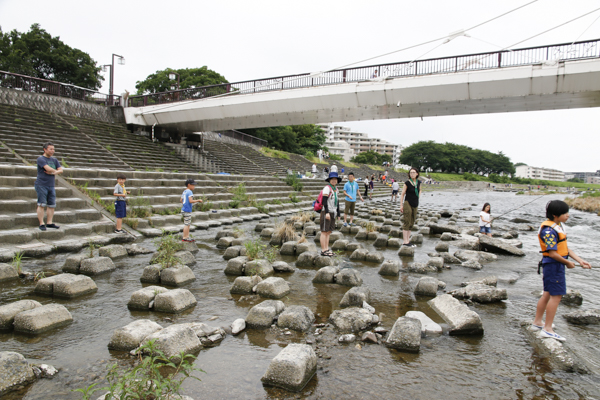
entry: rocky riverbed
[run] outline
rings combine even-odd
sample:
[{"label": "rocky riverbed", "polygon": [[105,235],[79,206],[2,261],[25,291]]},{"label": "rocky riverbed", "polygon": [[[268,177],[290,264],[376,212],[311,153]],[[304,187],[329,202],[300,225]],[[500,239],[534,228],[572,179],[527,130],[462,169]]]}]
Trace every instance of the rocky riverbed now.
[{"label": "rocky riverbed", "polygon": [[[33,336],[11,331],[0,333],[0,351],[13,351],[24,355],[30,363],[54,365],[60,372],[51,379],[41,379],[21,390],[5,395],[2,399],[80,399],[80,395],[70,390],[103,381],[108,364],[131,365],[132,358],[127,351],[108,350],[114,331],[136,320],[147,319],[165,328],[176,324],[203,323],[207,326],[228,328],[235,320],[246,319],[251,308],[264,301],[281,301],[287,307],[306,306],[315,318],[307,331],[274,326],[263,329],[247,328],[234,336],[227,334],[223,340],[203,346],[195,363],[206,372],[198,375],[202,382],[190,380],[184,384],[184,393],[194,399],[257,399],[294,398],[327,399],[400,398],[437,398],[460,399],[479,396],[491,399],[520,398],[597,398],[600,367],[600,350],[594,345],[600,338],[599,324],[575,324],[562,317],[583,310],[596,310],[585,315],[592,323],[600,306],[597,271],[571,270],[567,276],[568,287],[580,291],[583,304],[561,305],[555,322],[559,333],[568,338],[567,351],[584,361],[589,371],[566,372],[554,364],[521,327],[522,322],[532,318],[542,283],[536,272],[539,255],[535,229],[541,221],[549,196],[508,215],[494,224],[493,232],[503,234],[518,232],[518,238],[506,239],[521,241],[523,256],[498,253],[496,257],[478,257],[476,261],[481,269],[460,265],[466,261],[448,262],[448,256],[467,256],[464,240],[442,240],[441,233],[423,236],[412,257],[398,257],[398,249],[389,244],[394,235],[382,231],[371,239],[356,239],[357,234],[349,232],[342,235],[347,244],[360,243],[367,252],[383,254],[384,263],[350,260],[353,251],[343,251],[336,261],[340,270],[352,269],[359,274],[363,284],[354,288],[334,283],[312,283],[320,266],[296,266],[297,255],[278,255],[277,260],[286,262],[291,268],[273,272],[273,277],[285,279],[290,292],[277,300],[270,300],[257,294],[231,294],[230,290],[237,277],[224,274],[228,261],[222,258],[227,249],[219,249],[215,237],[220,228],[194,232],[199,247],[191,269],[197,279],[181,287],[192,293],[198,304],[175,314],[127,308],[133,293],[151,284],[141,284],[140,278],[152,259],[152,253],[114,259],[115,271],[92,277],[99,290],[73,299],[44,296],[33,292],[35,285],[32,281],[19,280],[0,283],[0,306],[19,300],[35,300],[42,304],[60,304],[67,308],[74,319],[70,324]],[[483,202],[491,202],[493,215],[499,215],[530,200],[508,193],[433,192],[423,194],[421,210],[436,213],[449,209],[449,215],[438,220],[446,225],[450,215],[458,213],[454,227],[460,231],[474,226]],[[316,373],[299,393],[264,385],[261,381],[273,359],[290,343],[309,344],[317,358]],[[480,317],[484,333],[472,335],[450,335],[451,327],[428,303],[434,294],[440,296],[457,290],[462,298],[458,301]],[[359,288],[368,289],[371,324],[340,341],[342,335],[350,335],[335,327],[330,318],[340,306],[346,292]],[[600,267],[600,258],[596,252],[600,223],[599,217],[573,210],[568,226],[571,247],[596,267]],[[420,339],[418,352],[414,340],[404,344],[404,351],[385,344],[391,331],[414,331],[418,327],[403,323],[394,329],[397,320],[410,311],[418,311],[443,328],[443,334],[435,332],[435,326]],[[56,254],[41,260],[24,260],[24,270],[33,272],[60,273],[68,254]],[[505,292],[507,299],[496,302],[478,302],[476,298],[484,285]],[[255,234],[256,220],[238,225],[248,239]],[[436,282],[423,281],[424,294],[414,294],[417,283],[424,277],[432,277]],[[146,238],[140,245],[154,250],[154,243]],[[398,261],[398,275],[394,274],[396,267],[388,261]],[[468,289],[470,281],[477,281],[477,287]],[[283,218],[260,221],[280,223]],[[380,274],[383,265],[391,274]],[[388,236],[387,242],[383,245],[382,232]],[[314,237],[307,236],[308,243],[314,243]],[[429,257],[437,252],[442,257]],[[385,202],[376,208],[388,207]]]}]

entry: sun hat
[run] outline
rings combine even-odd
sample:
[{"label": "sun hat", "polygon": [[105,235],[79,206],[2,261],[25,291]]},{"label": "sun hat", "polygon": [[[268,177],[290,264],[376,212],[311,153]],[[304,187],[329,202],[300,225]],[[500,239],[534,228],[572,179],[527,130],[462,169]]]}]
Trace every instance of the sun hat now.
[{"label": "sun hat", "polygon": [[329,176],[325,180],[325,181],[330,182],[330,179],[335,178],[337,178],[338,182],[337,182],[338,184],[342,182],[342,179],[339,177],[337,172],[330,172]]}]

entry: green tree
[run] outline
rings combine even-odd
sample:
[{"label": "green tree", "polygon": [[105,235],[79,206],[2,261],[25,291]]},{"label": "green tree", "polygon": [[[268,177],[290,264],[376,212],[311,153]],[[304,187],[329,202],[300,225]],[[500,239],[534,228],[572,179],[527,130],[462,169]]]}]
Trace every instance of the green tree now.
[{"label": "green tree", "polygon": [[368,150],[370,151],[362,152],[352,158],[351,161],[357,163],[375,165],[381,165],[385,161],[390,162],[391,164],[392,158],[389,154],[380,154],[372,150]]},{"label": "green tree", "polygon": [[169,74],[173,72],[179,74],[180,84],[180,89],[184,89],[229,83],[223,76],[214,71],[207,68],[207,65],[200,68],[171,69],[169,68],[157,71],[147,77],[142,81],[136,81],[136,87],[138,95],[170,91],[172,86],[176,85],[176,80],[169,79]]},{"label": "green tree", "polygon": [[0,70],[71,84],[93,90],[98,90],[104,78],[100,75],[101,67],[84,51],[71,47],[62,42],[58,36],[53,37],[38,24],[32,24],[28,33],[22,33],[15,30],[4,34],[0,28]]},{"label": "green tree", "polygon": [[308,125],[286,126],[246,129],[241,130],[245,133],[268,141],[271,148],[297,154],[305,154],[308,152],[315,154],[318,149],[322,148],[326,138],[321,128],[315,125],[307,124]]}]

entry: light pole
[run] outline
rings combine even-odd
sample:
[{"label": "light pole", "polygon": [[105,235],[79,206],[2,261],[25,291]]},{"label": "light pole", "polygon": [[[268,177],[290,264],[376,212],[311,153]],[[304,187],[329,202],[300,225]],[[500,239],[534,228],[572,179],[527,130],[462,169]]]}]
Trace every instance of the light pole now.
[{"label": "light pole", "polygon": [[118,64],[123,65],[125,64],[125,58],[122,56],[113,53],[112,55],[112,59],[110,76],[109,97],[110,97],[109,104],[113,105],[113,98],[114,78],[114,62],[115,56],[118,57]]}]

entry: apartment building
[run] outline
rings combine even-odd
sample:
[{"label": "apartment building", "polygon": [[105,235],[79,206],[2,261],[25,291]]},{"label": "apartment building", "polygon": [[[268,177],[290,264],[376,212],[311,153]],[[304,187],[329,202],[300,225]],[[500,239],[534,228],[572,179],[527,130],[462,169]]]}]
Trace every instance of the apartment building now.
[{"label": "apartment building", "polygon": [[561,181],[565,181],[565,173],[561,171],[554,169],[535,167],[525,165],[520,166],[516,167],[516,177],[523,178],[537,179],[546,180]]},{"label": "apartment building", "polygon": [[337,142],[342,141],[348,143],[355,155],[365,151],[374,151],[380,154],[387,154],[391,156],[393,165],[397,164],[403,148],[401,145],[394,144],[378,138],[370,138],[367,133],[352,132],[351,128],[332,124],[320,124],[319,126],[325,131],[329,142]]},{"label": "apartment building", "polygon": [[600,179],[600,170],[595,171],[597,172],[565,172],[565,177],[568,181],[568,179],[577,178],[582,180],[583,182],[588,183],[595,183],[596,179]]}]

